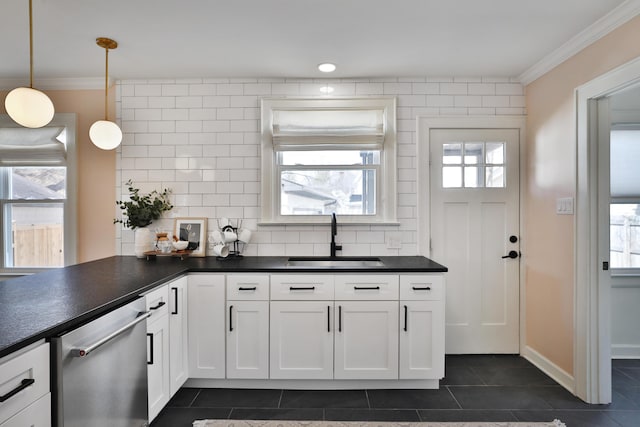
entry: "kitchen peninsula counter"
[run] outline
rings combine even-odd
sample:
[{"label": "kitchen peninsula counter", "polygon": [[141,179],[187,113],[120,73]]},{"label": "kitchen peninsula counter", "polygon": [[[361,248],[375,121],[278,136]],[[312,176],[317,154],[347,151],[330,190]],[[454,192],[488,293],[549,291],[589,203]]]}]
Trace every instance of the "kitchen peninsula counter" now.
[{"label": "kitchen peninsula counter", "polygon": [[104,314],[137,298],[140,294],[187,273],[202,272],[214,273],[243,272],[287,273],[356,272],[367,273],[396,272],[405,273],[446,272],[447,268],[427,258],[420,256],[406,256],[378,257],[384,265],[371,267],[356,266],[322,267],[294,267],[287,264],[289,257],[244,257],[219,260],[214,257],[192,258],[159,257],[150,260],[138,259],[132,256],[115,256],[0,282],[0,358],[41,339],[51,337],[75,328],[96,317]]}]

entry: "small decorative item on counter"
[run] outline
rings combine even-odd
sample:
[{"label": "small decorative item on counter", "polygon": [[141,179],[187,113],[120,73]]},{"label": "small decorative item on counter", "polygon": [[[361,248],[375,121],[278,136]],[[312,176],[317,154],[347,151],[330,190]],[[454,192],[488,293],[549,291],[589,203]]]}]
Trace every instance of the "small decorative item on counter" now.
[{"label": "small decorative item on counter", "polygon": [[218,229],[214,230],[210,238],[213,246],[213,251],[220,260],[229,257],[241,257],[245,246],[249,243],[251,236],[251,230],[242,227],[242,220],[235,220],[236,227],[232,221],[227,218],[222,218],[217,221],[218,225]]},{"label": "small decorative item on counter", "polygon": [[168,232],[157,232],[156,235],[157,239],[156,244],[157,251],[164,254],[168,254],[172,252],[172,243],[168,236]]},{"label": "small decorative item on counter", "polygon": [[155,190],[148,194],[141,194],[139,189],[134,187],[131,180],[126,181],[129,193],[129,200],[123,201],[115,201],[123,212],[123,217],[119,219],[114,219],[113,223],[122,223],[127,227],[134,230],[134,247],[135,255],[139,258],[145,258],[145,253],[153,249],[153,245],[151,232],[146,227],[155,220],[159,219],[163,212],[168,211],[174,207],[170,202],[169,197],[171,190],[165,189],[160,193]]}]

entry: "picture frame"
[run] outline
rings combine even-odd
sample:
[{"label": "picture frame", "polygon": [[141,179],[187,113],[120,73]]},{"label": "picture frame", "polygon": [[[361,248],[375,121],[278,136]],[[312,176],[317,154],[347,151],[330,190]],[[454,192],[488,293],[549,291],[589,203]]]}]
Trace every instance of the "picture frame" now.
[{"label": "picture frame", "polygon": [[174,225],[174,236],[179,240],[190,242],[186,250],[191,251],[189,256],[200,257],[204,257],[205,255],[207,243],[207,218],[194,218],[184,217],[182,218],[175,218]]}]

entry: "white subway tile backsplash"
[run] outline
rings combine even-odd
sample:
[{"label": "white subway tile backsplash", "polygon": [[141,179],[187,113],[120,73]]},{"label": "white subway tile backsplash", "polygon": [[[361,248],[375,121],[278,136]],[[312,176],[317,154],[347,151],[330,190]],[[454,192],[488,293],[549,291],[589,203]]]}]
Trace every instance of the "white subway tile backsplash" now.
[{"label": "white subway tile backsplash", "polygon": [[[445,77],[423,77],[336,79],[209,78],[119,81],[116,88],[116,114],[124,133],[122,146],[117,151],[116,188],[126,198],[127,190],[123,182],[131,178],[143,192],[171,188],[174,209],[156,225],[172,229],[175,216],[208,217],[210,231],[216,226],[215,218],[226,217],[243,220],[243,225],[254,230],[252,242],[244,248],[247,255],[329,255],[329,224],[316,225],[260,226],[260,100],[264,97],[298,96],[324,97],[319,88],[333,87],[332,96],[395,96],[397,100],[398,225],[349,225],[339,222],[338,242],[343,245],[342,255],[415,255],[417,251],[417,194],[416,135],[417,116],[524,114],[526,105],[523,87],[512,79],[484,77]],[[116,234],[116,252],[123,254],[133,254],[133,232],[119,227]],[[401,239],[401,249],[387,249],[388,236]]]}]

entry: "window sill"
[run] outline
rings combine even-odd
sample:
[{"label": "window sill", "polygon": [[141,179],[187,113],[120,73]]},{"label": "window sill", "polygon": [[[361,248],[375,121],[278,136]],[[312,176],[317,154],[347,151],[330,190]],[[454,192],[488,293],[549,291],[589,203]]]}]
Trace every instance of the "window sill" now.
[{"label": "window sill", "polygon": [[[311,226],[322,225],[331,225],[331,221],[330,216],[326,216],[326,218],[308,219],[303,221],[289,220],[262,220],[257,223],[258,226],[283,226],[290,225],[294,226],[307,225]],[[337,216],[337,221],[338,225],[355,225],[378,226],[400,226],[400,222],[391,220],[387,221],[368,221],[360,219],[354,219]]]}]

